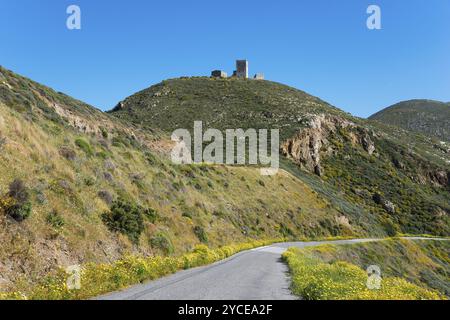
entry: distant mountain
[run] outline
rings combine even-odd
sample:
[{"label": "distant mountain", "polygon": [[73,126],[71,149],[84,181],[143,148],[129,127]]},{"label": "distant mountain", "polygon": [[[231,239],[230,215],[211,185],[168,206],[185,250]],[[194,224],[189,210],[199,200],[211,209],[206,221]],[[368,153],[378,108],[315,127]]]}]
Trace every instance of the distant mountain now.
[{"label": "distant mountain", "polygon": [[422,133],[434,136],[447,141],[450,141],[450,103],[446,103],[432,100],[409,100],[391,106],[371,116],[370,119],[401,127],[408,130]]}]

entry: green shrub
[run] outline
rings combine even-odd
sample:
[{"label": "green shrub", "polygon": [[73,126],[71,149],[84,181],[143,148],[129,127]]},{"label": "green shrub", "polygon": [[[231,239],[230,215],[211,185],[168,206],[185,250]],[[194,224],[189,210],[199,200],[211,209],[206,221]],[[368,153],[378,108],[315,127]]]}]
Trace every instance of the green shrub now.
[{"label": "green shrub", "polygon": [[84,152],[85,152],[86,155],[91,156],[95,153],[94,152],[90,144],[86,141],[83,139],[79,138],[75,140],[75,144]]},{"label": "green shrub", "polygon": [[387,218],[381,223],[386,231],[386,234],[390,237],[396,236],[400,231],[399,227],[395,224],[393,223],[391,219]]},{"label": "green shrub", "polygon": [[93,177],[85,177],[84,180],[84,184],[89,187],[90,186],[91,186],[95,185],[96,181]]},{"label": "green shrub", "polygon": [[103,221],[111,231],[121,233],[127,236],[133,243],[138,244],[139,240],[141,234],[144,229],[144,219],[145,209],[138,205],[128,202],[123,199],[119,199],[114,201],[110,211],[106,212],[102,214],[102,219]]},{"label": "green shrub", "polygon": [[103,151],[101,151],[96,154],[97,157],[105,160],[109,158],[110,156],[107,152]]},{"label": "green shrub", "polygon": [[104,128],[102,127],[100,128],[101,132],[103,138],[106,139],[108,138],[108,131]]},{"label": "green shrub", "polygon": [[172,254],[174,251],[174,247],[171,241],[168,236],[161,232],[159,233],[158,233],[150,239],[150,243],[153,248],[161,251],[166,254]]},{"label": "green shrub", "polygon": [[151,208],[145,208],[143,212],[144,217],[150,222],[154,224],[157,220],[159,216],[158,217],[157,211]]},{"label": "green shrub", "polygon": [[53,227],[57,229],[58,229],[62,228],[65,224],[65,222],[62,216],[55,210],[53,210],[48,214],[46,218],[46,222]]},{"label": "green shrub", "polygon": [[183,217],[187,218],[192,219],[192,214],[188,212],[183,212],[182,214],[182,218]]},{"label": "green shrub", "polygon": [[284,237],[293,237],[294,235],[294,234],[291,229],[282,223],[280,225],[280,231],[279,229],[280,234]]},{"label": "green shrub", "polygon": [[32,206],[30,202],[27,202],[23,204],[14,204],[10,206],[6,209],[6,213],[11,217],[18,222],[21,222],[26,219],[31,215]]},{"label": "green shrub", "polygon": [[208,238],[206,233],[202,226],[195,226],[193,232],[194,230],[194,234],[196,235],[200,242],[205,243],[209,242],[208,241]]}]

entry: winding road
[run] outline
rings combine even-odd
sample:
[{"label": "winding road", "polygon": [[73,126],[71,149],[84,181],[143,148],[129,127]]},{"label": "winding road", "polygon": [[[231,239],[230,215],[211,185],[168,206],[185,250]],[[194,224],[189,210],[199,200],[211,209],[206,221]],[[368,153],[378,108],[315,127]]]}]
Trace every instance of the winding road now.
[{"label": "winding road", "polygon": [[[349,240],[281,243],[242,252],[222,261],[210,265],[182,271],[160,279],[128,288],[122,291],[112,293],[96,298],[100,300],[290,300],[297,299],[289,290],[290,283],[287,266],[281,260],[281,254],[291,247],[297,247],[301,248],[330,243],[336,245],[379,241],[383,239],[355,239]],[[408,240],[430,240],[430,238],[413,237]]]}]

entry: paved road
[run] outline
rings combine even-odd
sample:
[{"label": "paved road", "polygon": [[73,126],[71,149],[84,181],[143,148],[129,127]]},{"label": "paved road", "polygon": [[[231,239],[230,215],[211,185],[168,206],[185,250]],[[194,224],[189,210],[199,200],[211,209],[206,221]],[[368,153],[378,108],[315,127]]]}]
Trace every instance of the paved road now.
[{"label": "paved road", "polygon": [[[287,267],[281,260],[281,254],[291,247],[306,247],[329,243],[338,244],[346,244],[379,241],[379,239],[357,239],[353,240],[326,241],[316,242],[296,242],[276,244],[239,253],[225,260],[206,266],[183,271],[148,283],[134,286],[119,292],[113,293],[97,298],[103,300],[286,300],[297,299],[291,293],[289,289],[290,284]],[[424,239],[426,238],[408,238],[412,240]]]}]

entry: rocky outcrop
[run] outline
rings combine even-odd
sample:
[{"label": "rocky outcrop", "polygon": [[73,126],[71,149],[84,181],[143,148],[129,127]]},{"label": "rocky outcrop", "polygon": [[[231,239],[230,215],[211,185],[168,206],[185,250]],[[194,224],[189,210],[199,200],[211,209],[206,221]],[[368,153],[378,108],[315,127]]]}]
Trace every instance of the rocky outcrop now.
[{"label": "rocky outcrop", "polygon": [[[324,173],[321,163],[321,157],[329,155],[338,152],[338,147],[330,140],[339,140],[347,144],[349,140],[353,145],[359,145],[371,156],[376,150],[375,145],[367,129],[359,127],[354,123],[340,117],[321,114],[322,115],[309,115],[304,129],[300,130],[294,137],[284,142],[281,146],[281,153],[285,156],[293,160],[305,169],[320,176]],[[342,131],[345,131],[346,138],[345,140]]]},{"label": "rocky outcrop", "polygon": [[446,187],[450,186],[450,172],[447,172],[443,170],[435,171],[431,178],[433,182],[437,183],[438,185]]},{"label": "rocky outcrop", "polygon": [[396,205],[390,201],[386,199],[381,195],[379,193],[375,193],[373,196],[373,199],[376,204],[378,204],[382,206],[384,210],[391,214],[394,214],[396,211]]},{"label": "rocky outcrop", "polygon": [[372,155],[375,151],[376,149],[374,143],[371,139],[367,131],[365,130],[362,136],[360,137],[363,148],[367,151],[369,155]]},{"label": "rocky outcrop", "polygon": [[56,113],[64,119],[73,127],[79,131],[85,133],[92,134],[96,134],[96,135],[100,134],[100,130],[98,126],[77,115],[73,112],[67,108],[61,106],[56,103],[53,103],[53,107]]},{"label": "rocky outcrop", "polygon": [[112,112],[117,111],[119,111],[125,109],[125,105],[124,102],[120,101],[122,102],[120,102],[113,108]]}]

